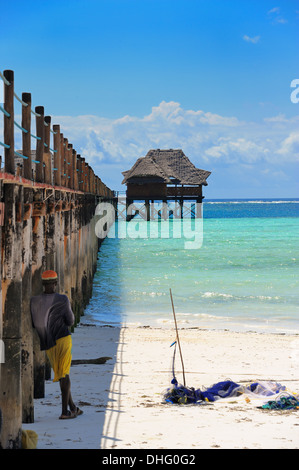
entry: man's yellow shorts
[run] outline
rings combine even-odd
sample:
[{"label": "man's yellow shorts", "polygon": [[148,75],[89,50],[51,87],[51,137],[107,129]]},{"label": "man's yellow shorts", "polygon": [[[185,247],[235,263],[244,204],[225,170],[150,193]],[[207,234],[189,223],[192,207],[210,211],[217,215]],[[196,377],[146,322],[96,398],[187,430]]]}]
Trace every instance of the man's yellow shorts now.
[{"label": "man's yellow shorts", "polygon": [[46,351],[48,357],[52,368],[54,372],[54,377],[53,382],[56,382],[63,378],[67,375],[69,375],[71,365],[72,355],[71,353],[72,349],[72,339],[70,334],[57,340],[56,345]]}]

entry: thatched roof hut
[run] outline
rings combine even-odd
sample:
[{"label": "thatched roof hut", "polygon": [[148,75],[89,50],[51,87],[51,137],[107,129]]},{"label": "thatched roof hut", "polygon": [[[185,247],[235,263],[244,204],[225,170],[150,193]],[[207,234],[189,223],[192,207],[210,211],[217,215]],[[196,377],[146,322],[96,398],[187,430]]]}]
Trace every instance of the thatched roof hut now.
[{"label": "thatched roof hut", "polygon": [[[212,172],[196,168],[193,164],[181,149],[173,149],[165,150],[155,149],[148,152],[146,156],[138,159],[129,171],[123,171],[124,178],[121,184],[126,184],[128,188],[128,192],[131,197],[135,194],[139,195],[143,192],[145,196],[150,197],[150,191],[154,197],[158,191],[160,196],[174,195],[166,189],[168,185],[176,185],[195,186],[200,187],[200,193],[202,185],[207,185],[207,179]],[[199,195],[197,191],[193,193]],[[190,188],[188,188],[191,196]],[[180,195],[183,195],[181,190]]]},{"label": "thatched roof hut", "polygon": [[157,150],[150,150],[145,157],[142,157],[137,160],[131,169],[122,173],[124,175],[123,184],[134,183],[145,183],[147,179],[151,182],[163,182],[169,184],[192,185],[207,185],[206,180],[212,172],[196,168],[182,150],[178,149],[174,150],[173,149],[165,150],[155,149]]}]

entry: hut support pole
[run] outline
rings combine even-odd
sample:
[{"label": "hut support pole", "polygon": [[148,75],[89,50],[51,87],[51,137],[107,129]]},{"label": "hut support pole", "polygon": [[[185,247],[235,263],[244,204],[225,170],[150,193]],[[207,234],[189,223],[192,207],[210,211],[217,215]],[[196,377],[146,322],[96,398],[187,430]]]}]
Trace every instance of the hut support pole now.
[{"label": "hut support pole", "polygon": [[145,200],[146,217],[146,220],[149,221],[150,221],[150,215],[151,217],[150,210],[150,202],[149,200]]}]

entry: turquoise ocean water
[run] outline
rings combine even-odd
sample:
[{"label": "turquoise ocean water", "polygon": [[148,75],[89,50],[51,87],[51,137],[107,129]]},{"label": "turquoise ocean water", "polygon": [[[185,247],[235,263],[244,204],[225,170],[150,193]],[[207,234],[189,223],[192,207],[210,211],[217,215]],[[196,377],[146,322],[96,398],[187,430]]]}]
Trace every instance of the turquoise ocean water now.
[{"label": "turquoise ocean water", "polygon": [[[140,237],[106,238],[101,247],[98,258],[98,269],[94,277],[93,297],[85,313],[99,324],[111,325],[130,324],[143,326],[174,327],[169,291],[171,287],[173,296],[178,325],[182,327],[193,327],[249,331],[299,333],[299,199],[284,200],[231,200],[207,201],[203,202],[202,245],[194,249],[187,249],[185,242],[194,232],[193,221],[189,221],[183,232],[185,236],[177,239],[173,235],[182,222],[178,219],[156,222],[134,221],[139,224],[137,233],[142,234],[151,229],[148,224],[157,224],[153,227],[161,231],[156,238]],[[131,222],[118,222],[125,231]]]}]

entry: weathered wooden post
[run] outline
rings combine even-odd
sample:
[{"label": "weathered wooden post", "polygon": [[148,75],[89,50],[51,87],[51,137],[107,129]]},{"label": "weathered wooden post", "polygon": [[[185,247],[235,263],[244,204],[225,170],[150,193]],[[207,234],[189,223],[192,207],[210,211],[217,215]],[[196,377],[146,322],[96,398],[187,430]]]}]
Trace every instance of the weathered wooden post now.
[{"label": "weathered wooden post", "polygon": [[65,153],[64,140],[63,133],[60,133],[60,161],[61,163],[60,168],[61,182],[61,186],[64,186],[65,177],[64,176],[64,165]]},{"label": "weathered wooden post", "polygon": [[99,179],[99,194],[102,198],[103,196],[103,184],[101,179]]},{"label": "weathered wooden post", "polygon": [[88,193],[89,193],[93,192],[91,190],[91,168],[89,164],[88,165],[87,177],[88,183]]},{"label": "weathered wooden post", "polygon": [[103,184],[100,178],[99,181],[99,193],[102,198],[103,196]]},{"label": "weathered wooden post", "polygon": [[85,189],[86,193],[89,193],[89,165],[86,161],[85,159]]},{"label": "weathered wooden post", "polygon": [[82,199],[82,195],[77,195],[79,202],[78,206],[76,208],[76,218],[77,240],[77,244],[76,251],[77,255],[76,260],[77,267],[76,268],[76,284],[75,288],[76,292],[76,303],[77,307],[76,311],[78,322],[84,311],[83,308],[83,300],[81,284],[82,275],[83,267],[81,262],[82,244],[82,216],[81,218],[82,205],[81,201]]},{"label": "weathered wooden post", "polygon": [[66,138],[63,139],[64,143],[64,169],[63,173],[64,177],[64,186],[67,187],[68,187],[68,163],[67,165],[68,159],[68,139]]},{"label": "weathered wooden post", "polygon": [[[54,212],[55,236],[55,264],[56,270],[58,274],[58,286],[60,291],[63,282],[63,278],[61,278],[61,266],[62,262],[61,257],[61,206],[62,208],[61,199],[61,190],[55,192],[55,208]],[[60,125],[53,125],[54,139],[53,138],[54,154],[54,184],[58,186],[62,186],[62,173],[64,165],[63,164],[63,137],[60,131]]]},{"label": "weathered wooden post", "polygon": [[68,139],[65,138],[64,140],[65,142],[65,187],[69,188],[69,177],[68,179],[69,173],[69,167],[68,163],[69,161],[69,152],[68,143]]},{"label": "weathered wooden post", "polygon": [[[37,295],[41,293],[43,289],[42,286],[41,274],[45,268],[44,243],[45,236],[44,231],[44,227],[45,205],[44,201],[43,190],[39,189],[34,193],[33,202],[32,223],[33,227],[32,232],[32,295]],[[33,341],[34,361],[34,398],[43,398],[45,393],[45,355],[44,351],[40,351],[40,344],[38,336],[34,329]]]},{"label": "weathered wooden post", "polygon": [[73,189],[73,166],[72,168],[73,162],[73,145],[69,143],[68,146],[68,187],[71,189]]},{"label": "weathered wooden post", "polygon": [[78,179],[78,188],[81,192],[83,190],[83,186],[82,169],[82,160],[83,160],[81,156],[79,154],[77,159]]},{"label": "weathered wooden post", "polygon": [[64,216],[62,210],[62,204],[60,201],[58,207],[55,212],[55,234],[56,242],[55,259],[56,271],[58,275],[58,292],[63,294],[64,290]]},{"label": "weathered wooden post", "polygon": [[22,423],[30,423],[34,422],[34,402],[33,400],[34,395],[33,354],[33,337],[32,322],[30,308],[30,301],[32,293],[32,218],[33,196],[32,189],[24,187],[24,211],[22,237],[22,357]]},{"label": "weathered wooden post", "polygon": [[5,155],[5,172],[15,174],[14,147],[14,72],[11,70],[5,70],[3,74],[5,78],[9,83],[9,85],[5,80],[4,85],[4,107],[5,111],[4,118],[4,142],[6,146],[4,151]]},{"label": "weathered wooden post", "polygon": [[86,192],[89,193],[89,165],[85,160],[85,176],[86,174],[85,178],[87,179],[85,179],[86,185]]},{"label": "weathered wooden post", "polygon": [[45,116],[44,121],[44,150],[43,159],[45,164],[44,171],[44,179],[45,183],[50,184],[52,184],[52,158],[50,150],[50,134],[51,116]]},{"label": "weathered wooden post", "polygon": [[55,194],[53,193],[47,196],[46,212],[45,219],[45,268],[51,270],[55,270]]},{"label": "weathered wooden post", "polygon": [[94,173],[92,167],[90,167],[90,193],[93,194],[94,194],[94,188],[93,183],[94,185],[93,175]]},{"label": "weathered wooden post", "polygon": [[70,271],[71,255],[71,244],[70,240],[71,228],[71,211],[66,209],[63,213],[64,223],[64,252],[63,256],[64,262],[64,294],[70,297],[71,293],[71,275]]},{"label": "weathered wooden post", "polygon": [[[74,204],[73,203],[70,212],[70,272],[71,299],[73,311],[75,315],[75,324],[80,321],[80,317],[81,313],[80,308],[78,304],[78,295],[77,284],[78,270],[80,270],[80,266],[78,266],[78,258],[79,236],[79,224],[78,209],[75,198],[77,196],[73,192],[72,196]],[[72,157],[74,161],[76,157],[76,153],[73,149]]]},{"label": "weathered wooden post", "polygon": [[22,127],[28,131],[26,132],[22,131],[22,151],[24,156],[29,157],[24,160],[24,178],[31,180],[32,178],[32,168],[31,145],[31,93],[22,93],[22,101],[28,105],[26,106],[22,105]]},{"label": "weathered wooden post", "polygon": [[[21,404],[21,287],[20,270],[18,270],[17,261],[20,254],[21,246],[17,238],[20,234],[19,223],[17,216],[16,207],[22,208],[21,188],[13,184],[4,184],[3,191],[5,209],[4,218],[4,225],[2,233],[2,248],[5,261],[3,268],[2,289],[3,325],[1,325],[2,337],[5,347],[5,363],[1,364],[0,399],[0,405],[2,417],[1,421],[0,448],[6,449],[11,448],[19,448],[21,444],[21,419],[22,415]],[[14,72],[7,69],[4,73],[5,80],[4,85],[4,130],[5,156],[5,172],[15,174],[14,151]]]},{"label": "weathered wooden post", "polygon": [[89,166],[89,191],[92,195],[93,193],[93,171],[90,165]]},{"label": "weathered wooden post", "polygon": [[60,150],[61,152],[60,143],[60,126],[58,125],[53,125],[54,138],[53,139],[54,159],[54,185],[59,186],[61,185],[61,161]]},{"label": "weathered wooden post", "polygon": [[1,365],[0,400],[0,407],[2,411],[2,427],[0,439],[0,448],[20,448],[21,442],[22,404],[21,377],[21,345],[22,303],[22,291],[21,272],[19,261],[21,259],[22,245],[20,241],[22,238],[22,213],[23,187],[12,183],[4,184],[4,195],[5,209],[4,220],[3,241],[2,245],[5,262],[3,266],[2,291],[3,303],[3,339],[5,347],[5,363]]},{"label": "weathered wooden post", "polygon": [[66,147],[66,169],[65,174],[66,172],[66,187],[69,188],[70,188],[70,149],[68,141],[67,140]]},{"label": "weathered wooden post", "polygon": [[72,165],[73,183],[73,189],[78,190],[78,180],[77,163],[77,154],[75,149],[73,149],[72,158]]},{"label": "weathered wooden post", "polygon": [[86,166],[85,159],[86,158],[82,157],[82,182],[83,180],[82,185],[82,191],[85,192],[86,192]]},{"label": "weathered wooden post", "polygon": [[[55,255],[56,247],[55,224],[55,192],[51,189],[47,191],[51,193],[46,196],[45,218],[44,247],[45,269],[56,270]],[[47,356],[45,358],[45,380],[49,380],[51,377],[51,366]]]},{"label": "weathered wooden post", "polygon": [[94,194],[96,193],[95,188],[95,174],[93,168],[92,171],[92,193]]},{"label": "weathered wooden post", "polygon": [[88,193],[89,193],[89,166],[87,162],[86,161],[85,159],[85,192]]},{"label": "weathered wooden post", "polygon": [[36,134],[37,138],[36,145],[36,161],[39,163],[36,163],[36,180],[39,182],[44,182],[44,170],[43,166],[44,144],[44,138],[45,134],[44,129],[45,128],[44,121],[44,106],[39,106],[35,108],[36,118]]},{"label": "weathered wooden post", "polygon": [[89,189],[89,193],[92,193],[92,170],[90,165],[88,165],[88,181]]}]

